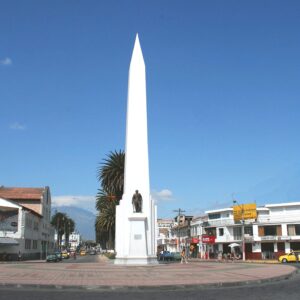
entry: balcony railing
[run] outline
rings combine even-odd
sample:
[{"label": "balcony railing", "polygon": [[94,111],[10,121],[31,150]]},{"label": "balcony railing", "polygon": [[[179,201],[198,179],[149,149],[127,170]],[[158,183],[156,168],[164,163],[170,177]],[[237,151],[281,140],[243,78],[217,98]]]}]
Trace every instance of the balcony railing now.
[{"label": "balcony railing", "polygon": [[264,236],[259,237],[261,238],[261,241],[267,241],[278,240],[278,236],[268,235]]},{"label": "balcony railing", "polygon": [[211,220],[204,222],[203,221],[203,225],[204,227],[213,226],[222,226],[233,225],[235,224],[234,220],[230,219],[222,219],[224,220],[220,219],[222,220]]}]

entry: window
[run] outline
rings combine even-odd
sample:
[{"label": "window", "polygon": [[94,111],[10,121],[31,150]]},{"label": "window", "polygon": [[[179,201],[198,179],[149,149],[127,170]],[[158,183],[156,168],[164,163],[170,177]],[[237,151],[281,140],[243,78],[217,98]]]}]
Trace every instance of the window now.
[{"label": "window", "polygon": [[300,224],[291,224],[293,225],[289,225],[287,226],[288,230],[288,235],[291,236],[300,235]]},{"label": "window", "polygon": [[281,236],[282,234],[282,232],[281,225],[275,225],[273,226],[259,226],[258,228],[259,232],[259,236]]},{"label": "window", "polygon": [[208,215],[209,219],[220,219],[221,216],[220,213],[216,213],[214,214],[210,214]]},{"label": "window", "polygon": [[31,249],[31,240],[29,239],[25,239],[25,249]]},{"label": "window", "polygon": [[32,248],[35,249],[37,249],[37,240],[33,240],[33,244]]},{"label": "window", "polygon": [[295,227],[296,235],[300,235],[300,224],[296,224]]},{"label": "window", "polygon": [[276,236],[277,234],[277,226],[265,226],[265,236]]},{"label": "window", "polygon": [[242,228],[240,227],[234,227],[233,230],[234,239],[237,240],[241,240],[242,236]]},{"label": "window", "polygon": [[33,223],[30,215],[28,214],[26,214],[25,221],[25,226],[28,228],[32,229]]},{"label": "window", "polygon": [[246,226],[244,229],[244,233],[250,235],[248,236],[253,236],[253,228],[249,226]]},{"label": "window", "polygon": [[38,231],[38,222],[34,222],[34,226],[33,229],[37,231]]},{"label": "window", "polygon": [[216,236],[216,228],[215,227],[213,228],[205,228],[205,234],[213,236]]},{"label": "window", "polygon": [[224,228],[219,228],[219,236],[223,236],[224,234]]}]

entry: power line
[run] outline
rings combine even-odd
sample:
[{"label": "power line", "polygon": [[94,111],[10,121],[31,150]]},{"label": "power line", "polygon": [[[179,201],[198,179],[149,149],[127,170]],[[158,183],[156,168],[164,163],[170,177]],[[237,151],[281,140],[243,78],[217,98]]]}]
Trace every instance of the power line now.
[{"label": "power line", "polygon": [[180,207],[178,210],[173,210],[173,212],[177,212],[178,214],[177,219],[178,227],[179,225],[179,219],[182,213],[186,211],[184,209],[183,211]]}]

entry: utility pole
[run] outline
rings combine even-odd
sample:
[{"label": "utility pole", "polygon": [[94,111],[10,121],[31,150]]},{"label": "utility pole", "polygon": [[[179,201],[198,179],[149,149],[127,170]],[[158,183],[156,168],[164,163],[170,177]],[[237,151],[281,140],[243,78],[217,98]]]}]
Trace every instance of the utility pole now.
[{"label": "utility pole", "polygon": [[180,208],[177,210],[173,210],[173,212],[178,212],[177,220],[178,224],[179,227],[179,219],[181,215],[181,213],[185,212],[185,210],[183,210]]},{"label": "utility pole", "polygon": [[242,223],[242,238],[241,236],[242,240],[242,260],[244,261],[246,260],[245,251],[245,227],[244,210],[244,206],[239,204],[238,201],[233,199],[233,204],[235,204],[239,207],[241,211]]},{"label": "utility pole", "polygon": [[183,211],[180,207],[178,210],[173,210],[173,212],[177,212],[178,214],[177,219],[178,227],[177,225],[178,239],[178,249],[180,252],[179,237],[179,220],[182,213],[186,211],[184,209]]}]

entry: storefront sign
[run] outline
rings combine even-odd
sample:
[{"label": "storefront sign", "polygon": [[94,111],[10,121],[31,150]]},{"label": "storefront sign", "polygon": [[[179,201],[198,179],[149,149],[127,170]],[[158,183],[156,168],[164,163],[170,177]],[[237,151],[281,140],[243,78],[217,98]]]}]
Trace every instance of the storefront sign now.
[{"label": "storefront sign", "polygon": [[288,236],[278,236],[278,240],[287,241],[292,239]]},{"label": "storefront sign", "polygon": [[14,232],[18,230],[17,228],[18,226],[18,210],[16,209],[17,210],[5,211],[0,211],[0,231],[10,231]]},{"label": "storefront sign", "polygon": [[190,238],[186,240],[187,243],[192,244],[198,244],[199,243],[199,239],[197,238]]},{"label": "storefront sign", "polygon": [[238,221],[250,219],[256,219],[257,217],[256,204],[254,203],[252,204],[245,204],[233,206],[233,211],[234,221]]},{"label": "storefront sign", "polygon": [[214,244],[215,242],[215,238],[216,238],[215,236],[207,235],[202,235],[201,241],[203,242],[201,243],[208,244]]}]

